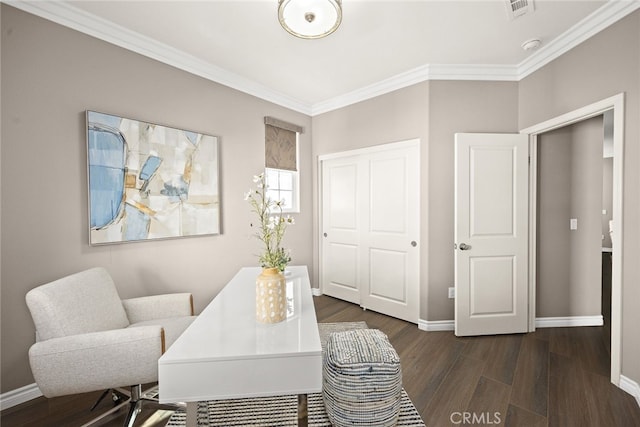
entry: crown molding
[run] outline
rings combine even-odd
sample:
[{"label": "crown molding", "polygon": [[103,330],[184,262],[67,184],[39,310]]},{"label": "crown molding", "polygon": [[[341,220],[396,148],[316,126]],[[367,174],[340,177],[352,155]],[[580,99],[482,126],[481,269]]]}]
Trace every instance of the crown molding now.
[{"label": "crown molding", "polygon": [[433,64],[418,67],[345,94],[312,105],[312,116],[320,114],[344,107],[425,81],[436,80],[471,80],[494,81],[517,81],[517,66],[505,65],[447,65]]},{"label": "crown molding", "polygon": [[364,87],[330,99],[313,104],[312,109],[312,116],[337,109],[372,98],[415,84],[428,80],[430,67],[428,64],[424,66],[418,67]]},{"label": "crown molding", "polygon": [[66,2],[54,1],[3,0],[5,3],[24,11],[115,45],[209,80],[307,115],[311,115],[311,105],[268,88],[252,80],[243,77],[177,49],[75,7]]},{"label": "crown molding", "polygon": [[542,48],[520,63],[517,67],[518,81],[531,74],[599,32],[640,8],[640,1],[636,0],[610,0],[588,16],[551,41]]},{"label": "crown molding", "polygon": [[607,27],[640,8],[640,0],[611,0],[523,61],[516,65],[490,65],[436,64],[424,65],[350,92],[327,100],[311,104],[273,90],[252,80],[236,74],[165,44],[79,9],[66,2],[53,1],[1,0],[6,3],[24,11],[182,70],[198,76],[309,116],[314,116],[382,95],[415,84],[431,80],[517,81],[521,80]]},{"label": "crown molding", "polygon": [[313,105],[312,110],[312,116],[337,109],[427,80],[464,80],[487,81],[519,81],[531,74],[599,32],[640,8],[640,0],[610,0],[591,14],[557,37],[517,65],[426,65],[389,78],[382,81],[348,93]]}]

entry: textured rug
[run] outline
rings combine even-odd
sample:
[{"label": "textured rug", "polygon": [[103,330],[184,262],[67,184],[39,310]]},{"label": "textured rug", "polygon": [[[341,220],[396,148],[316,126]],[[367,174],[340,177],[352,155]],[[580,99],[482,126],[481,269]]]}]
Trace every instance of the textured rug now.
[{"label": "textured rug", "polygon": [[[296,395],[225,400],[217,401],[199,402],[197,413],[198,427],[289,427],[297,426],[298,416],[297,404],[298,400]],[[332,425],[327,417],[321,392],[308,395],[307,408],[308,427],[331,427]],[[401,407],[397,427],[424,427],[425,425],[415,407],[403,389]],[[340,322],[338,323],[319,323],[319,330],[322,348],[324,349],[330,333],[368,327],[365,322]],[[185,426],[186,414],[182,411],[177,411],[170,417],[167,427],[180,427]]]}]

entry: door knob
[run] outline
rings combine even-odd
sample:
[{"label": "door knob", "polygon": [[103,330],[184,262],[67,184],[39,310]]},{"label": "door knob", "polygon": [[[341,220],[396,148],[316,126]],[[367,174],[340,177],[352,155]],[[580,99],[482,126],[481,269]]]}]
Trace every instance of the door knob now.
[{"label": "door knob", "polygon": [[460,250],[467,250],[471,249],[471,246],[464,243],[461,243],[459,246]]},{"label": "door knob", "polygon": [[411,243],[410,243],[412,247],[416,247],[417,246],[417,242],[415,241],[411,241]]}]

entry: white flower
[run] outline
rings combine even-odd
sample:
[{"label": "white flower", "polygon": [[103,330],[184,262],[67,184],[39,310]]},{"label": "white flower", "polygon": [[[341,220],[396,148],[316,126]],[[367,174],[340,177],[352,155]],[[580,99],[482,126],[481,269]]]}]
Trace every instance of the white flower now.
[{"label": "white flower", "polygon": [[286,223],[293,225],[295,224],[294,218],[289,215],[287,215],[285,219]]},{"label": "white flower", "polygon": [[284,200],[276,201],[268,196],[268,185],[266,184],[264,174],[253,176],[253,181],[257,187],[244,194],[244,199],[251,205],[252,211],[258,215],[259,224],[249,224],[257,230],[254,235],[263,243],[264,251],[259,257],[259,261],[262,267],[272,267],[281,269],[282,271],[291,260],[290,252],[280,246],[282,239],[284,236],[287,225],[293,224],[294,220],[290,216],[284,217],[282,213]]}]

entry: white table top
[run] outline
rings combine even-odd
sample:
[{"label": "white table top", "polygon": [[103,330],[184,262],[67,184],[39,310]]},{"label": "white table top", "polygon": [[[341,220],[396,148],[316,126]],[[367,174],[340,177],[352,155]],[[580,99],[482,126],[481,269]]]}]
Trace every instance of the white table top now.
[{"label": "white table top", "polygon": [[287,320],[276,324],[261,324],[255,320],[255,280],[262,270],[258,267],[242,268],[187,329],[161,357],[158,362],[159,374],[159,402],[182,402],[286,394],[302,394],[322,391],[322,371],[321,348],[316,318],[306,265],[287,268],[292,273],[287,276],[287,296],[289,312]]}]

